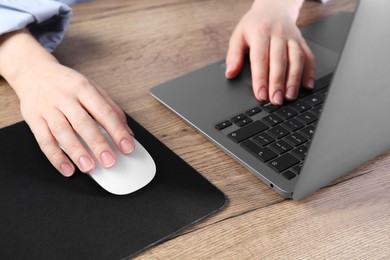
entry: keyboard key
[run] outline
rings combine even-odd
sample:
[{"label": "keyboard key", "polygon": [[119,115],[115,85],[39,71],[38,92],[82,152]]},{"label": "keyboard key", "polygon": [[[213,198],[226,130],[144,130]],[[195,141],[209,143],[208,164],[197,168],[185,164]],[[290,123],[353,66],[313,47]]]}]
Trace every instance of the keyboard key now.
[{"label": "keyboard key", "polygon": [[314,133],[315,129],[314,126],[310,125],[308,126],[307,126],[299,131],[299,133],[300,133],[309,139],[312,139],[312,137]]},{"label": "keyboard key", "polygon": [[296,174],[290,170],[287,171],[282,174],[282,176],[289,180],[294,179],[292,178],[296,177]]},{"label": "keyboard key", "polygon": [[291,170],[295,173],[299,175],[302,169],[303,163],[301,163],[291,168]]},{"label": "keyboard key", "polygon": [[248,116],[252,116],[262,111],[261,110],[259,107],[255,107],[245,112],[246,115]]},{"label": "keyboard key", "polygon": [[255,143],[251,140],[247,140],[241,143],[241,145],[247,150],[253,154],[258,158],[264,162],[268,161],[278,156],[277,155],[277,154],[270,149],[265,147],[261,147]]},{"label": "keyboard key", "polygon": [[305,102],[301,100],[295,102],[290,106],[294,109],[301,113],[302,112],[306,111],[306,110],[310,109],[310,106]]},{"label": "keyboard key", "polygon": [[317,117],[321,114],[323,107],[324,106],[320,105],[310,110],[309,112],[317,116]]},{"label": "keyboard key", "polygon": [[324,97],[326,97],[328,93],[328,89],[323,89],[325,90],[322,90],[316,93],[316,96],[318,96],[324,99],[326,98]]},{"label": "keyboard key", "polygon": [[309,140],[302,135],[298,133],[294,133],[284,138],[283,140],[285,140],[291,144],[295,146],[299,146]]},{"label": "keyboard key", "polygon": [[253,141],[257,143],[257,144],[261,146],[265,146],[275,141],[275,139],[268,134],[266,133],[262,133],[252,138]]},{"label": "keyboard key", "polygon": [[333,76],[333,73],[332,73],[330,74],[329,74],[316,81],[314,89],[314,91],[318,91],[325,88],[329,87],[329,85]]},{"label": "keyboard key", "polygon": [[280,108],[280,106],[276,106],[269,102],[265,103],[262,106],[263,110],[264,110],[269,113],[271,113],[275,111]]},{"label": "keyboard key", "polygon": [[245,126],[229,134],[228,135],[229,138],[238,143],[255,135],[259,133],[264,131],[265,130],[269,127],[260,121],[258,120]]},{"label": "keyboard key", "polygon": [[309,124],[314,122],[319,118],[313,114],[309,112],[304,112],[306,113],[301,114],[295,118],[298,119],[300,121],[305,124]]},{"label": "keyboard key", "polygon": [[283,123],[282,126],[286,128],[287,129],[292,132],[297,130],[305,126],[303,125],[305,124],[303,124],[297,120],[293,118],[294,119],[291,119]]},{"label": "keyboard key", "polygon": [[282,154],[292,149],[294,147],[292,146],[286,142],[282,140],[280,140],[270,145],[269,148],[273,149],[275,151],[279,154]]},{"label": "keyboard key", "polygon": [[235,116],[232,118],[231,119],[232,122],[234,123],[243,119],[247,118],[248,117],[243,114],[238,114],[240,115]]},{"label": "keyboard key", "polygon": [[234,123],[237,125],[240,127],[241,127],[250,123],[253,121],[251,118],[245,118],[241,120]]},{"label": "keyboard key", "polygon": [[215,127],[217,130],[221,130],[227,127],[232,125],[232,123],[228,120],[225,121],[217,124],[216,123]]},{"label": "keyboard key", "polygon": [[299,97],[301,98],[313,93],[314,92],[322,90],[323,88],[327,88],[329,85],[333,75],[333,73],[331,74],[326,75],[328,76],[323,77],[320,79],[316,80],[314,88],[314,90],[309,90],[302,88],[301,87],[301,91],[299,93]]},{"label": "keyboard key", "polygon": [[300,160],[295,157],[291,154],[289,153],[287,153],[269,162],[268,165],[272,167],[274,169],[279,172],[282,172],[287,169],[291,167],[300,162]]},{"label": "keyboard key", "polygon": [[282,122],[284,120],[282,119],[276,115],[272,114],[273,115],[269,115],[263,118],[262,117],[262,121],[266,123],[271,126],[277,125],[278,124]]},{"label": "keyboard key", "polygon": [[269,134],[273,137],[277,139],[279,139],[289,134],[289,131],[281,126],[279,125],[272,128],[268,131],[266,132]]},{"label": "keyboard key", "polygon": [[320,104],[323,103],[324,99],[324,98],[321,97],[316,95],[311,95],[307,97],[303,100],[311,106],[315,106]]},{"label": "keyboard key", "polygon": [[299,95],[298,93],[298,98],[303,98],[308,96],[309,95],[313,94],[315,92],[312,90],[307,89],[303,88],[300,88]]},{"label": "keyboard key", "polygon": [[295,155],[299,158],[303,160],[306,157],[308,149],[305,145],[302,145],[292,151],[293,154]]},{"label": "keyboard key", "polygon": [[294,110],[289,107],[283,107],[281,108],[276,112],[281,118],[285,120],[289,119],[297,114],[298,113],[294,111]]}]

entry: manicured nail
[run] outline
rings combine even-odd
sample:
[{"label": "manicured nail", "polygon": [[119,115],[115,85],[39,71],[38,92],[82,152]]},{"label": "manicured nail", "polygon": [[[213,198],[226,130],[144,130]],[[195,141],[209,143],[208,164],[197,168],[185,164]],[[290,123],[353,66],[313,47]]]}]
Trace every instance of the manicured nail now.
[{"label": "manicured nail", "polygon": [[268,94],[267,88],[263,87],[261,89],[260,87],[259,93],[259,97],[263,100],[267,100],[268,98],[267,94]]},{"label": "manicured nail", "polygon": [[233,63],[229,63],[228,65],[226,62],[227,68],[226,66],[226,71],[225,73],[226,77],[231,77],[231,74],[234,68],[235,67]]},{"label": "manicured nail", "polygon": [[288,87],[286,93],[286,97],[289,99],[295,99],[297,95],[297,88],[295,87]]},{"label": "manicured nail", "polygon": [[111,153],[107,151],[103,151],[105,152],[102,152],[101,156],[101,160],[103,164],[103,166],[109,168],[107,167],[111,167],[115,162],[115,159]]},{"label": "manicured nail", "polygon": [[68,163],[62,163],[60,167],[61,169],[62,174],[66,177],[71,177],[69,176],[73,175],[73,171],[74,171],[72,166]]},{"label": "manicured nail", "polygon": [[126,154],[127,154],[131,153],[134,149],[134,143],[126,138],[125,138],[121,140],[120,143],[121,150]]},{"label": "manicured nail", "polygon": [[81,168],[81,169],[83,172],[87,172],[91,171],[93,167],[93,163],[90,158],[86,156],[81,156],[83,157],[80,157],[79,161]]},{"label": "manicured nail", "polygon": [[228,64],[226,61],[226,70],[225,75],[228,79],[229,78],[236,76],[231,74],[237,69],[237,66],[238,62],[234,61],[230,61]]},{"label": "manicured nail", "polygon": [[315,80],[313,79],[309,79],[307,83],[307,87],[311,89],[313,89],[315,84]]},{"label": "manicured nail", "polygon": [[274,94],[273,99],[275,104],[278,105],[282,105],[283,103],[283,95],[281,91],[276,91]]}]

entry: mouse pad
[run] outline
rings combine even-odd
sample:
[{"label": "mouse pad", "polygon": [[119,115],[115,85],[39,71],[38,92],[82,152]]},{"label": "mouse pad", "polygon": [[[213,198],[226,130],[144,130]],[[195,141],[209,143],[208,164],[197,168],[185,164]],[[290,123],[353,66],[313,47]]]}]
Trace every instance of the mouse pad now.
[{"label": "mouse pad", "polygon": [[118,259],[129,258],[142,251],[165,240],[182,229],[222,209],[226,202],[225,195],[129,116],[128,123],[134,132],[137,139],[149,152],[155,161],[157,168],[156,176],[149,185],[131,194],[122,196],[113,195],[104,190],[87,175],[77,171],[72,178],[62,177],[43,155],[26,123],[22,122],[0,129],[0,172],[0,259]]}]

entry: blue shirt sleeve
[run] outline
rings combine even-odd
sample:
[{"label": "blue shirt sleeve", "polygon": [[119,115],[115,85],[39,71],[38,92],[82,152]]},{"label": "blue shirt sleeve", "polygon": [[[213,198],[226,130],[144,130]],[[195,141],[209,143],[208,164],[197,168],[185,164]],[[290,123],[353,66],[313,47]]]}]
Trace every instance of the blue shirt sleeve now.
[{"label": "blue shirt sleeve", "polygon": [[48,0],[0,0],[0,35],[20,29],[27,28],[43,47],[50,52],[54,50],[62,40],[69,24],[72,15],[71,8],[66,4],[58,1]]}]

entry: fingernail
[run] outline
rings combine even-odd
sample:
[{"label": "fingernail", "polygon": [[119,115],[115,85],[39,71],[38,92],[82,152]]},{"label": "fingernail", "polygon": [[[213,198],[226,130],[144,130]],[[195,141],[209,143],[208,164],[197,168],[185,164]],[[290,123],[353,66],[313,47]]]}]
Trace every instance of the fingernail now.
[{"label": "fingernail", "polygon": [[73,173],[74,170],[72,166],[68,163],[62,163],[60,167],[61,169],[61,173],[66,177],[70,177]]},{"label": "fingernail", "polygon": [[102,152],[101,156],[101,160],[103,164],[104,167],[110,167],[115,163],[115,159],[111,153],[107,151],[103,151],[105,152]]},{"label": "fingernail", "polygon": [[120,145],[122,152],[125,152],[123,153],[127,154],[131,153],[134,149],[134,143],[126,138],[125,138],[121,140]]},{"label": "fingernail", "polygon": [[234,68],[234,64],[230,63],[229,64],[225,64],[227,65],[225,74],[228,78],[229,77],[231,76],[231,72],[232,72]]},{"label": "fingernail", "polygon": [[315,84],[315,80],[313,79],[309,79],[307,83],[307,87],[311,89],[313,89]]},{"label": "fingernail", "polygon": [[297,95],[297,88],[295,87],[288,87],[286,93],[286,97],[289,99],[295,99]]},{"label": "fingernail", "polygon": [[79,161],[81,168],[81,169],[83,172],[87,172],[91,171],[93,167],[93,163],[90,158],[86,156],[81,156],[83,157],[80,157]]},{"label": "fingernail", "polygon": [[233,74],[232,76],[233,71],[235,70],[237,66],[237,62],[233,61],[232,61],[228,63],[226,63],[226,69],[225,73],[226,77],[229,77],[227,78],[234,76]]},{"label": "fingernail", "polygon": [[282,105],[283,103],[283,95],[281,91],[277,91],[274,93],[273,100],[274,98],[274,103],[277,105]]},{"label": "fingernail", "polygon": [[259,97],[263,100],[267,100],[268,98],[267,93],[267,89],[263,87],[261,89],[260,87],[259,93]]}]

